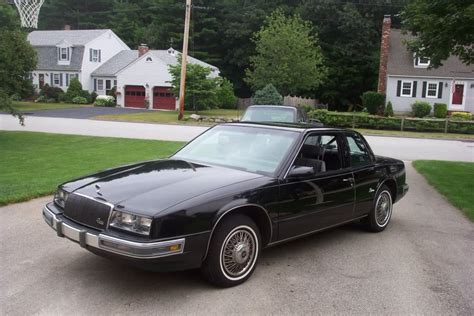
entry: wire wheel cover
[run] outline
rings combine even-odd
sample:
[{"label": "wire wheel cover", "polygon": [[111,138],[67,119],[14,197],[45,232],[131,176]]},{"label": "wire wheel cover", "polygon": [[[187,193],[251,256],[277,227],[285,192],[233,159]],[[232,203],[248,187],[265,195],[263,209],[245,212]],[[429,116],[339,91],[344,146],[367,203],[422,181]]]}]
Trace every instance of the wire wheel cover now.
[{"label": "wire wheel cover", "polygon": [[382,227],[385,226],[390,218],[392,209],[392,202],[390,194],[386,191],[383,191],[378,198],[375,210],[375,218],[378,225]]},{"label": "wire wheel cover", "polygon": [[232,277],[238,277],[246,273],[252,266],[255,261],[254,259],[256,254],[256,241],[254,235],[246,229],[241,228],[231,232],[224,241],[223,248],[221,255],[222,266],[225,271],[225,273]]}]

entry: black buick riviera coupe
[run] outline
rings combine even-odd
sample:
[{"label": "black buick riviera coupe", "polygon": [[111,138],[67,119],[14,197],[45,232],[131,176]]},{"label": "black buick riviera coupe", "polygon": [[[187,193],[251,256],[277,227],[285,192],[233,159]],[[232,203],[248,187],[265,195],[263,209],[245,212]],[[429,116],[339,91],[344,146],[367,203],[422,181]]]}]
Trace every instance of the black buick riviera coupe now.
[{"label": "black buick riviera coupe", "polygon": [[408,189],[405,179],[405,167],[402,161],[374,155],[366,141],[359,133],[345,129],[313,128],[306,126],[276,125],[252,123],[233,123],[214,126],[190,142],[170,158],[143,162],[107,170],[73,180],[59,186],[53,201],[43,208],[43,218],[56,232],[58,237],[66,237],[93,253],[143,267],[158,270],[174,270],[200,268],[207,279],[217,285],[226,287],[240,284],[251,276],[263,248],[359,219],[373,232],[383,231],[390,221],[393,204],[403,197]]}]

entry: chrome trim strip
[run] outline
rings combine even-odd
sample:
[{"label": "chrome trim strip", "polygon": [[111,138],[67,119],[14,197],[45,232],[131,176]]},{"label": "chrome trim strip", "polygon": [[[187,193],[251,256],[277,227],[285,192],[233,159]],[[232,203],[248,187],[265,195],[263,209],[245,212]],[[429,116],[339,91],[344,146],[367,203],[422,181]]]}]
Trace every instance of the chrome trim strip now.
[{"label": "chrome trim strip", "polygon": [[322,231],[336,227],[344,224],[349,223],[368,216],[367,214],[362,216],[346,221],[322,228],[312,231],[295,236],[276,241],[268,244],[267,246],[269,247],[277,245],[281,243],[282,243],[296,239]]},{"label": "chrome trim strip", "polygon": [[[60,219],[46,206],[44,206],[42,214],[45,221],[54,231],[60,231],[62,236],[79,243],[82,239],[84,245],[103,250],[104,251],[114,253],[131,258],[146,259],[152,259],[181,254],[184,252],[185,242],[185,238],[183,237],[178,239],[146,243],[134,242],[102,234],[93,234],[83,230],[74,227],[65,223]],[[132,254],[125,251],[121,252],[109,247],[104,247],[100,243],[101,240],[109,241],[137,249],[145,249],[165,247],[174,244],[181,244],[180,250],[175,252],[149,256]]]},{"label": "chrome trim strip", "polygon": [[267,210],[263,207],[259,205],[248,203],[250,204],[245,204],[236,206],[231,208],[223,213],[218,219],[214,225],[211,231],[207,245],[205,253],[203,257],[203,261],[206,258],[208,253],[211,240],[214,232],[218,224],[223,217],[230,212],[236,209],[248,206],[254,206],[259,208],[263,210],[267,216],[268,221],[270,226],[270,234],[269,243],[271,242],[273,235],[273,226]]}]

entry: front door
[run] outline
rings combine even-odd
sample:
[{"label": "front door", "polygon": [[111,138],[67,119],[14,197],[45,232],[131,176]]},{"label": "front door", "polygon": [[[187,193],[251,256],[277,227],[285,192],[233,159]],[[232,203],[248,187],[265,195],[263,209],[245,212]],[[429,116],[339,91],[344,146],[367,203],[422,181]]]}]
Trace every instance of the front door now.
[{"label": "front door", "polygon": [[44,74],[39,74],[39,89],[42,89],[44,87],[45,81]]},{"label": "front door", "polygon": [[353,173],[341,157],[344,146],[343,140],[338,133],[314,133],[307,136],[302,147],[290,169],[300,167],[314,167],[314,174],[299,178],[288,176],[280,184],[280,197],[278,223],[279,230],[278,239],[282,240],[301,235],[338,224],[352,218],[354,203]]},{"label": "front door", "polygon": [[452,104],[455,105],[463,105],[464,86],[464,84],[454,84],[454,89],[452,97]]}]

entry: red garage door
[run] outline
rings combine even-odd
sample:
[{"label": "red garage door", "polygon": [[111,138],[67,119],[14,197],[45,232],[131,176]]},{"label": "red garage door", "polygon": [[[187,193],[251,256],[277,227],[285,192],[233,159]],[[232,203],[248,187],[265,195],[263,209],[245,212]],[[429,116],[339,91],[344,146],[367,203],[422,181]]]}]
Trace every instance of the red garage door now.
[{"label": "red garage door", "polygon": [[145,88],[142,86],[126,86],[125,91],[125,107],[144,108],[145,108]]},{"label": "red garage door", "polygon": [[153,91],[153,108],[156,109],[175,110],[176,106],[175,96],[174,95],[171,91],[171,89],[167,87],[155,87]]}]

